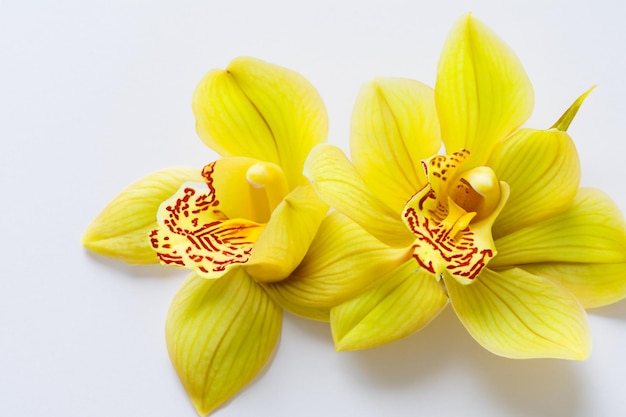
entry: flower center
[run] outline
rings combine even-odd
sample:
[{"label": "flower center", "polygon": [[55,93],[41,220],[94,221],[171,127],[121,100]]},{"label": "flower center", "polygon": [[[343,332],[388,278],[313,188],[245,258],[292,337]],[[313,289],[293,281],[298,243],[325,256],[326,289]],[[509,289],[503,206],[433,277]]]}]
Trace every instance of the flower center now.
[{"label": "flower center", "polygon": [[480,220],[491,214],[498,204],[501,194],[500,185],[495,173],[491,168],[484,166],[480,166],[464,172],[451,184],[448,190],[449,195],[454,201],[457,204],[467,212],[476,212],[476,217],[474,221]]},{"label": "flower center", "polygon": [[491,168],[483,166],[463,171],[462,166],[469,155],[469,151],[461,150],[450,155],[434,157],[423,163],[428,183],[409,200],[403,212],[403,219],[408,228],[417,236],[413,246],[413,256],[422,267],[435,275],[439,280],[445,272],[465,284],[470,283],[481,271],[495,254],[495,247],[491,234],[491,227],[508,197],[508,185],[499,181]]},{"label": "flower center", "polygon": [[207,278],[215,278],[220,276],[230,268],[248,262],[254,246],[272,212],[288,192],[287,181],[281,169],[274,164],[254,160],[247,158],[225,158],[206,166],[202,171],[207,183],[201,184],[184,184],[175,195],[161,204],[157,214],[157,228],[150,233],[151,244],[162,263],[188,268]]},{"label": "flower center", "polygon": [[249,184],[258,189],[263,188],[267,196],[270,212],[272,212],[288,193],[288,184],[284,174],[280,167],[274,164],[266,162],[257,162],[248,169],[246,173],[246,178]]}]

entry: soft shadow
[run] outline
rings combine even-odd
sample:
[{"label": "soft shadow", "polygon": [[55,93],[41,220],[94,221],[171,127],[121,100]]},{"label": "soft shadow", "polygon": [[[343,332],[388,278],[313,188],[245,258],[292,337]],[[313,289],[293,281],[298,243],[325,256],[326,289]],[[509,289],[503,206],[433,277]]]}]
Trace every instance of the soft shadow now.
[{"label": "soft shadow", "polygon": [[283,331],[287,332],[295,338],[307,340],[317,345],[327,345],[329,350],[334,350],[334,347],[329,323],[305,319],[285,311],[283,318]]},{"label": "soft shadow", "polygon": [[[418,389],[423,385],[453,376],[467,377],[471,382],[471,391],[480,390],[479,398],[492,404],[499,404],[507,416],[542,417],[577,417],[582,410],[581,403],[584,399],[578,374],[576,370],[577,362],[548,359],[536,360],[516,360],[499,357],[482,348],[467,332],[457,318],[452,308],[448,307],[444,312],[425,328],[417,333],[401,340],[369,350],[342,353],[349,361],[345,368],[357,380],[366,380],[368,385],[390,391],[400,388]],[[476,411],[482,406],[477,401]]]},{"label": "soft shadow", "polygon": [[571,417],[582,416],[586,407],[582,406],[584,398],[580,376],[576,371],[577,362],[551,359],[516,360],[499,357],[484,351],[483,353],[466,359],[464,365],[469,368],[468,371],[477,376],[477,382],[485,387],[485,397],[491,397],[490,403],[500,403],[504,409],[511,410],[509,416],[557,417]]},{"label": "soft shadow", "polygon": [[425,328],[418,332],[395,342],[366,350],[340,353],[349,360],[352,373],[357,379],[368,378],[368,382],[386,389],[393,389],[397,386],[408,384],[427,383],[430,377],[450,365],[449,360],[450,350],[467,343],[464,339],[464,330],[449,306]]},{"label": "soft shadow", "polygon": [[622,300],[613,304],[601,307],[591,309],[587,310],[590,315],[595,315],[613,319],[622,320],[626,319],[626,300]]},{"label": "soft shadow", "polygon": [[281,337],[269,360],[260,372],[235,395],[219,408],[227,407],[226,406],[240,396],[246,396],[249,391],[253,391],[256,384],[262,384],[263,377],[268,373],[281,350],[282,340],[284,334],[289,334],[289,338],[293,340],[306,341],[306,344],[315,344],[326,345],[329,350],[334,350],[329,324],[328,323],[310,320],[305,319],[284,311],[283,314],[283,322],[281,332]]},{"label": "soft shadow", "polygon": [[283,317],[281,335],[276,347],[266,365],[256,378],[255,376],[255,381],[259,379],[266,374],[268,370],[271,366],[281,348],[283,341],[283,335],[288,334],[290,339],[297,340],[306,340],[308,345],[312,343],[316,344],[327,345],[329,349],[333,350],[332,338],[330,332],[329,324],[327,323],[305,319],[291,314],[283,310]]}]

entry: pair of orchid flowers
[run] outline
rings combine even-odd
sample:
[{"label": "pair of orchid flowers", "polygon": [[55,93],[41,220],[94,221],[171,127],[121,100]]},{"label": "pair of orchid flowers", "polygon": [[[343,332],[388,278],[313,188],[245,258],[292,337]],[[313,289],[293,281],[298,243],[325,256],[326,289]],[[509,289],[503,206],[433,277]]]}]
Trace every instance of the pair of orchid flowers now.
[{"label": "pair of orchid flowers", "polygon": [[338,148],[325,143],[328,127],[326,110],[317,91],[299,73],[255,59],[237,57],[226,70],[211,70],[199,84],[192,99],[199,138],[222,157],[202,168],[173,168],[150,174],[121,192],[90,225],[82,240],[89,250],[134,264],[161,263],[193,270],[173,299],[166,322],[166,341],[171,360],[197,411],[205,416],[234,395],[264,367],[278,343],[283,309],[309,319],[329,321],[336,350],[364,349],[391,342],[421,329],[450,303],[467,330],[483,347],[503,357],[585,359],[590,353],[590,335],[584,309],[613,303],[626,295],[626,224],[617,206],[599,190],[579,187],[580,167],[575,146],[566,131],[588,92],[579,98],[550,129],[520,128],[533,111],[533,90],[524,69],[511,49],[471,14],[455,24],[443,48],[434,89],[415,80],[381,77],[362,86],[353,114],[349,158]]}]

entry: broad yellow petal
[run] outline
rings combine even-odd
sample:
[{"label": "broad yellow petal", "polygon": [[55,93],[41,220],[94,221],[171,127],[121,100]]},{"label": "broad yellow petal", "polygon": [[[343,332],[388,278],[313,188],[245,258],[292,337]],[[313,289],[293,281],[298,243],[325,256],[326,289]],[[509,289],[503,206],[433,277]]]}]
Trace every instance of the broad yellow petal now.
[{"label": "broad yellow petal", "polygon": [[570,209],[554,217],[537,224],[526,227],[496,240],[497,255],[491,262],[490,267],[495,268],[541,262],[619,263],[626,262],[626,224],[620,210],[608,196],[599,190],[588,188],[581,188]]},{"label": "broad yellow petal", "polygon": [[435,154],[441,147],[440,131],[434,101],[433,89],[417,81],[397,78],[379,78],[362,86],[353,112],[351,134],[351,156],[355,167],[371,191],[396,212],[400,212],[410,197],[425,184],[425,176],[420,161]]},{"label": "broad yellow petal", "polygon": [[311,184],[304,186],[299,186],[284,199],[273,212],[268,223],[256,242],[246,265],[248,273],[260,282],[270,282],[279,281],[289,276],[302,260],[306,253],[329,207],[315,194]]},{"label": "broad yellow petal", "polygon": [[471,15],[466,15],[454,26],[444,46],[439,63],[435,94],[443,141],[448,153],[463,148],[471,150],[472,165],[482,165],[487,159],[494,145],[526,121],[531,114],[534,102],[534,95],[532,87],[523,67],[513,51],[487,27]]},{"label": "broad yellow petal", "polygon": [[300,264],[287,279],[264,287],[278,304],[294,314],[317,320],[328,320],[329,308],[353,297],[364,290],[410,256],[409,248],[392,248],[382,243],[339,212],[333,212],[325,218],[312,242],[308,252]]},{"label": "broad yellow petal", "polygon": [[120,259],[131,264],[138,264],[159,263],[158,259],[151,247],[149,235],[156,226],[156,214],[160,204],[177,191],[182,184],[188,181],[202,181],[201,170],[192,168],[170,168],[150,174],[134,183],[125,189],[107,205],[88,227],[81,240],[82,245],[90,250],[99,254]]},{"label": "broad yellow petal", "polygon": [[173,300],[166,322],[166,341],[171,360],[181,381],[196,409],[203,416],[213,411],[235,394],[257,375],[269,360],[279,339],[282,316],[281,311],[243,269],[237,269],[218,280],[207,280],[193,274],[185,281]]},{"label": "broad yellow petal", "polygon": [[552,217],[569,208],[578,190],[580,178],[580,165],[575,146],[568,134],[555,129],[545,130],[521,129],[496,146],[489,160],[488,164],[495,172],[499,180],[509,183],[511,193],[507,202],[494,225],[494,236],[499,237]]},{"label": "broad yellow petal", "polygon": [[196,130],[199,136],[206,145],[223,156],[246,156],[261,160],[275,163],[279,162],[277,150],[274,144],[271,130],[258,110],[241,89],[230,72],[226,70],[211,70],[201,81],[194,92],[192,105],[196,123]]},{"label": "broad yellow petal", "polygon": [[364,349],[388,343],[406,336],[420,329],[429,323],[447,305],[447,297],[441,286],[437,283],[433,275],[419,268],[414,260],[409,260],[397,267],[366,292],[336,307],[331,310],[331,325],[335,347],[337,351]]},{"label": "broad yellow petal", "polygon": [[626,297],[626,263],[611,263],[607,264],[587,263],[540,263],[524,265],[521,267],[532,274],[549,278],[564,285],[572,292],[585,308],[592,308],[604,306],[618,301]]},{"label": "broad yellow petal", "polygon": [[458,316],[471,335],[484,347],[495,354],[512,358],[539,358],[540,357],[583,360],[590,354],[590,337],[585,311],[572,294],[564,287],[548,279],[535,276],[520,269],[514,268],[496,272],[488,269],[484,270],[472,285],[465,286],[452,279],[444,277],[451,302]]},{"label": "broad yellow petal", "polygon": [[310,155],[305,168],[307,174],[320,197],[333,208],[343,213],[361,226],[378,239],[391,246],[401,247],[410,245],[414,239],[411,233],[403,224],[400,214],[393,210],[368,189],[366,185],[346,156],[340,149],[331,145],[323,144],[314,148]]},{"label": "broad yellow petal", "polygon": [[284,170],[291,188],[303,183],[302,168],[306,157],[312,147],[326,139],[328,127],[326,109],[317,91],[306,79],[296,72],[253,58],[242,57],[233,60],[225,71],[216,70],[209,72],[196,89],[193,99],[193,106],[198,134],[205,143],[223,156],[246,156],[277,164]]}]

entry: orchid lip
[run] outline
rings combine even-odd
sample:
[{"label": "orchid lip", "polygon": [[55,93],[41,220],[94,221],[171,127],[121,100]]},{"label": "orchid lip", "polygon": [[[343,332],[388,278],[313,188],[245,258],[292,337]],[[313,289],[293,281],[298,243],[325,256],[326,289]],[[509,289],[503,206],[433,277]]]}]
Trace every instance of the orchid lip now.
[{"label": "orchid lip", "polygon": [[501,210],[508,196],[508,185],[498,181],[492,169],[484,166],[472,168],[462,172],[464,162],[468,159],[470,152],[465,149],[446,156],[438,155],[423,163],[429,182],[409,200],[403,212],[403,221],[416,237],[413,247],[413,256],[421,267],[432,273],[439,280],[444,273],[450,274],[462,283],[467,284],[477,277],[490,260],[495,256],[496,252],[491,233],[491,225]]},{"label": "orchid lip", "polygon": [[186,184],[173,196],[164,202],[159,209],[158,227],[150,235],[151,244],[162,263],[193,269],[199,274],[208,278],[217,278],[234,266],[246,263],[256,240],[265,226],[243,219],[231,219],[217,218],[211,208],[219,203],[211,189],[196,187],[191,184]]}]

